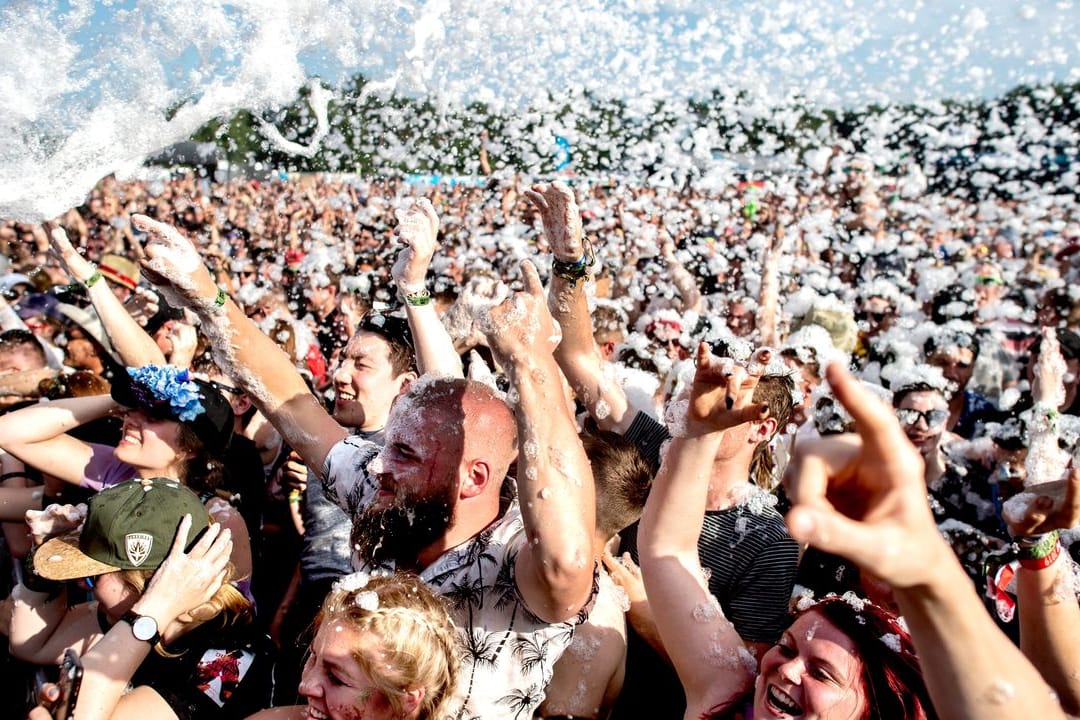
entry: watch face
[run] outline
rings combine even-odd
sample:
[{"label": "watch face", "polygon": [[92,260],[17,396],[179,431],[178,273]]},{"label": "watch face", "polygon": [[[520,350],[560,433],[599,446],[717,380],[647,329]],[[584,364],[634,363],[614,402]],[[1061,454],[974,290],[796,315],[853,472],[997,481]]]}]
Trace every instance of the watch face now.
[{"label": "watch face", "polygon": [[132,625],[133,635],[138,639],[144,641],[151,641],[157,636],[158,630],[156,621],[152,617],[142,616],[136,619]]}]

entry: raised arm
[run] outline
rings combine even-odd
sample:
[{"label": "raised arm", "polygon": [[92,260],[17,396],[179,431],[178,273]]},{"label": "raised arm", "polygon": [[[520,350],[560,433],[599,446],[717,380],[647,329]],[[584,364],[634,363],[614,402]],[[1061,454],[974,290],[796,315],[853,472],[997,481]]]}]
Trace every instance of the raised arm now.
[{"label": "raised arm", "polygon": [[134,215],[133,224],[152,235],[145,251],[149,259],[144,265],[147,274],[159,288],[170,296],[173,304],[188,307],[200,318],[203,330],[211,340],[218,365],[237,382],[308,466],[320,472],[329,451],[347,432],[331,417],[309,391],[303,378],[295,369],[290,358],[244,314],[242,310],[217,287],[194,246],[174,228],[141,215]]},{"label": "raised arm", "polygon": [[561,388],[559,371],[551,352],[557,340],[556,327],[547,309],[543,288],[535,268],[527,260],[521,264],[526,288],[492,309],[481,322],[489,343],[510,379],[517,401],[515,410],[519,447],[517,483],[526,535],[530,541],[525,543],[517,555],[515,580],[519,591],[534,614],[550,622],[567,620],[580,611],[590,597],[594,570],[592,539],[595,522],[595,495],[590,466],[578,436],[574,419]]},{"label": "raised arm", "polygon": [[101,273],[72,246],[65,231],[59,227],[54,227],[50,234],[52,251],[60,260],[72,278],[84,286],[98,316],[123,365],[135,367],[151,364],[161,365],[166,363],[166,358],[154,340],[136,321],[108,286]]},{"label": "raised arm", "polygon": [[779,304],[779,260],[786,250],[789,243],[783,226],[777,222],[772,240],[765,252],[762,262],[762,276],[758,302],[758,309],[755,320],[761,343],[769,347],[779,347],[780,341],[778,320]]},{"label": "raised arm", "polygon": [[1006,502],[1003,515],[1020,548],[1020,567],[1016,576],[1021,649],[1057,694],[1063,708],[1072,716],[1080,716],[1080,609],[1074,588],[1072,563],[1059,538],[1059,531],[1074,528],[1080,521],[1080,469],[1072,468],[1067,479],[1034,485],[1035,496],[1018,496],[1019,503]]},{"label": "raised arm", "polygon": [[0,447],[32,467],[72,484],[79,484],[93,453],[90,445],[67,434],[71,430],[83,424],[104,416],[120,406],[108,395],[63,399],[31,406],[0,416]]},{"label": "raised arm", "polygon": [[693,275],[678,258],[675,251],[674,241],[666,230],[661,229],[661,233],[664,237],[661,247],[661,254],[668,268],[672,281],[679,293],[682,303],[683,311],[700,312],[702,305],[702,297],[697,280]]},{"label": "raised arm", "polygon": [[420,375],[430,374],[464,378],[463,366],[452,339],[438,316],[425,282],[427,271],[437,246],[439,222],[436,212],[428,199],[420,198],[400,217],[397,234],[407,246],[401,250],[391,271],[400,296],[404,302]]},{"label": "raised arm", "polygon": [[[753,376],[730,360],[712,358],[703,344],[697,351],[697,369],[689,400],[674,403],[672,411],[680,431],[671,441],[649,495],[638,534],[638,549],[646,592],[660,638],[679,675],[687,697],[686,718],[702,718],[709,709],[736,699],[751,685],[753,658],[708,588],[698,555],[698,541],[702,530],[711,467],[727,428],[762,417],[762,408],[751,403],[760,372]],[[726,661],[723,672],[702,658],[719,656]],[[762,368],[765,364],[760,357],[753,367]]]},{"label": "raised arm", "polygon": [[555,359],[571,386],[600,428],[624,434],[634,420],[625,393],[619,384],[605,376],[604,363],[596,346],[584,285],[593,258],[586,248],[580,214],[571,189],[560,182],[548,185],[537,185],[524,192],[540,213],[546,237],[555,261],[550,285],[548,306],[552,315],[562,328],[562,339],[555,351]]},{"label": "raised arm", "polygon": [[784,479],[794,506],[787,519],[792,536],[829,552],[845,556],[889,583],[912,635],[929,693],[939,717],[1002,720],[1054,719],[1066,717],[1039,672],[994,624],[959,563],[937,530],[926,497],[921,457],[904,435],[893,412],[836,363],[826,373],[835,395],[857,422],[858,436],[833,436],[799,444]]}]

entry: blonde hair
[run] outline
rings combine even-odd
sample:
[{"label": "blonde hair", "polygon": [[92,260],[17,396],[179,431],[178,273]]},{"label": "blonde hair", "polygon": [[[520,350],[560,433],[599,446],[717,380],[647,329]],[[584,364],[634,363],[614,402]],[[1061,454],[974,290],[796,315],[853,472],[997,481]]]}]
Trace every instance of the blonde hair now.
[{"label": "blonde hair", "polygon": [[382,693],[396,713],[404,714],[404,698],[410,690],[422,688],[423,692],[417,716],[418,720],[428,720],[445,716],[446,706],[456,687],[458,670],[457,644],[454,628],[443,602],[417,576],[401,573],[368,576],[357,572],[340,581],[326,598],[316,621],[319,625],[337,621],[369,635],[377,640],[378,652],[365,653],[359,649],[352,655],[376,689]]},{"label": "blonde hair", "polygon": [[[189,622],[185,623],[185,633],[202,624],[222,615],[224,624],[250,623],[254,616],[252,604],[230,581],[234,573],[234,567],[230,564],[227,569],[225,578],[220,587],[210,599],[187,612],[192,618]],[[157,568],[144,570],[119,570],[119,576],[123,583],[141,595]],[[162,643],[158,642],[154,650],[163,657],[178,657],[179,655],[170,653]]]}]

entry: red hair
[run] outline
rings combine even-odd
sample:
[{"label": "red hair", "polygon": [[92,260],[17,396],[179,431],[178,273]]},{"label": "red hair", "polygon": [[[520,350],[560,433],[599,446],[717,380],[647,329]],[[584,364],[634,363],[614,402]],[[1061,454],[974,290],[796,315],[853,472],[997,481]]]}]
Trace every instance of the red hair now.
[{"label": "red hair", "polygon": [[[815,612],[851,639],[862,665],[861,677],[866,698],[866,711],[859,720],[937,720],[922,674],[910,635],[894,614],[868,601],[857,598],[853,594],[843,597],[829,596],[799,612],[796,617]],[[752,689],[748,695],[712,708],[702,718],[719,720],[742,716],[732,712],[752,699]]]},{"label": "red hair", "polygon": [[815,612],[821,615],[851,639],[862,662],[862,677],[867,699],[866,720],[933,720],[937,717],[930,700],[910,635],[894,614],[868,601],[855,598],[828,597],[804,610],[802,614]]}]

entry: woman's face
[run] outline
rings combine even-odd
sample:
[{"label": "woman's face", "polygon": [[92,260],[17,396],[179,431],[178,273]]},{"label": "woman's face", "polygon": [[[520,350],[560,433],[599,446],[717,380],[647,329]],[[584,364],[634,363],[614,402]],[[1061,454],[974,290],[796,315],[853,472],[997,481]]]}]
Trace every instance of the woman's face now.
[{"label": "woman's face", "polygon": [[111,622],[118,622],[121,618],[134,604],[140,596],[134,589],[123,581],[120,572],[113,572],[80,581],[81,587],[91,590],[101,609]]},{"label": "woman's face", "polygon": [[354,657],[357,652],[377,652],[372,636],[347,625],[340,621],[330,620],[323,623],[311,645],[310,654],[303,670],[298,692],[308,701],[304,720],[388,720],[397,716],[384,694],[375,687]]},{"label": "woman's face", "polygon": [[774,647],[767,651],[761,661],[754,697],[755,718],[799,718],[803,720],[849,720],[863,717],[867,706],[861,661],[852,640],[817,612],[811,611],[800,615]]},{"label": "woman's face", "polygon": [[125,413],[121,440],[113,454],[116,458],[139,469],[156,472],[161,476],[178,478],[179,474],[179,464],[184,460],[184,454],[180,451],[178,439],[179,423],[174,421],[153,419],[140,410],[132,409]]}]

